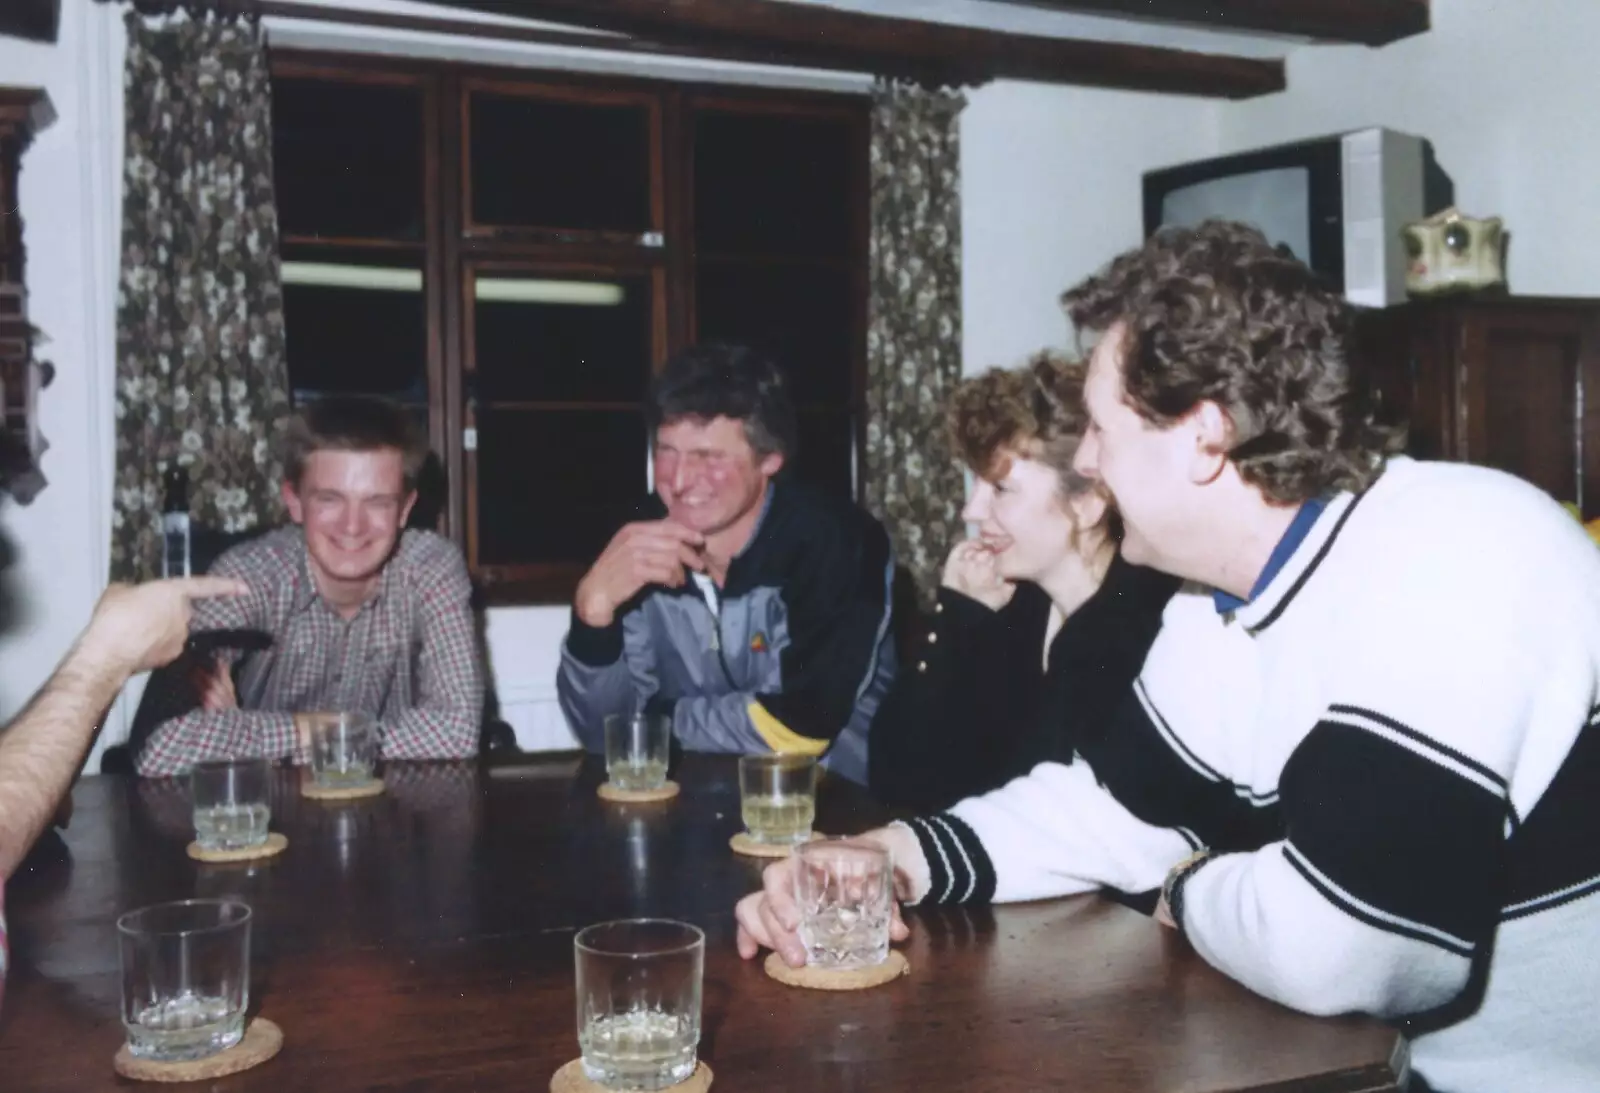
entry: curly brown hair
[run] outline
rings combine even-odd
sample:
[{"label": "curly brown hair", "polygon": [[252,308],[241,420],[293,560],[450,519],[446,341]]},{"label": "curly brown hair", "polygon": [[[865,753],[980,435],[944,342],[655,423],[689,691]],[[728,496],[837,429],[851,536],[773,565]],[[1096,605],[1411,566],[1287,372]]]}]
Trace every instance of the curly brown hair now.
[{"label": "curly brown hair", "polygon": [[1093,485],[1090,481],[1072,470],[1073,459],[1088,422],[1083,406],[1084,363],[1047,350],[1034,355],[1025,367],[1014,369],[996,368],[963,381],[952,393],[946,411],[946,426],[951,448],[977,475],[991,480],[1004,476],[1008,457],[1018,455],[1040,461],[1059,473],[1063,496],[1072,496]]},{"label": "curly brown hair", "polygon": [[1381,473],[1385,456],[1399,449],[1400,432],[1379,422],[1364,370],[1354,359],[1353,308],[1285,249],[1275,248],[1258,229],[1234,222],[1210,219],[1197,227],[1164,229],[1062,296],[1062,304],[1080,331],[1104,332],[1122,323],[1125,399],[1143,418],[1159,426],[1171,425],[1203,401],[1213,401],[1228,414],[1233,433],[1228,455],[1244,480],[1278,503],[1297,503],[1333,490],[1362,490]]}]

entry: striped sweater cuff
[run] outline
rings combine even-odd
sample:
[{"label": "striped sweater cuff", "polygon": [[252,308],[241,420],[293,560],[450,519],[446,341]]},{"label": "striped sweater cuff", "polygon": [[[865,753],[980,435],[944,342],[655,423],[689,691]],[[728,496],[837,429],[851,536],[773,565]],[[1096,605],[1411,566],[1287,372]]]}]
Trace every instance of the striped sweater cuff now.
[{"label": "striped sweater cuff", "polygon": [[964,821],[949,812],[899,822],[915,834],[929,869],[930,887],[919,904],[990,903],[993,899],[996,881],[993,864],[972,828]]}]

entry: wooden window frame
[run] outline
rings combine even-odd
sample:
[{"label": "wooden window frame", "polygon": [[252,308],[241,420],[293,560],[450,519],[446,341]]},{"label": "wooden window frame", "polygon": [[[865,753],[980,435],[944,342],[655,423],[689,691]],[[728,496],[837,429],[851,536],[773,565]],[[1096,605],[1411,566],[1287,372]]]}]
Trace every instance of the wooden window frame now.
[{"label": "wooden window frame", "polygon": [[[859,156],[850,204],[851,255],[845,259],[718,255],[754,265],[807,265],[850,270],[853,330],[849,405],[805,405],[798,410],[848,413],[854,445],[856,497],[863,492],[864,468],[869,189],[867,155],[868,102],[860,94],[729,86],[541,71],[384,56],[277,50],[271,57],[272,77],[415,86],[423,88],[424,229],[422,242],[283,236],[284,246],[313,245],[421,255],[425,282],[429,440],[446,469],[448,495],[441,530],[461,546],[484,600],[488,604],[559,604],[567,602],[588,565],[547,562],[491,566],[478,564],[476,452],[466,450],[465,438],[477,422],[467,383],[476,366],[471,323],[474,278],[478,273],[648,275],[652,281],[652,371],[696,339],[692,118],[694,109],[840,118],[852,125]],[[660,245],[629,232],[601,232],[473,223],[470,207],[470,95],[476,90],[576,103],[644,105],[650,112],[650,213]]]}]

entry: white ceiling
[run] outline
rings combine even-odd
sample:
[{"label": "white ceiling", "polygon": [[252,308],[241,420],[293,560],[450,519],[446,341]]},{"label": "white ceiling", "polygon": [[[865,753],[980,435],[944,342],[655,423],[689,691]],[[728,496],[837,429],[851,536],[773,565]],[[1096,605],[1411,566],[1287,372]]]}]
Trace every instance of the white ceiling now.
[{"label": "white ceiling", "polygon": [[992,0],[767,0],[811,4],[880,15],[1002,30],[1049,37],[1081,38],[1259,58],[1281,58],[1304,40],[1275,36],[1220,32],[1124,19],[1068,13],[1038,5]]}]

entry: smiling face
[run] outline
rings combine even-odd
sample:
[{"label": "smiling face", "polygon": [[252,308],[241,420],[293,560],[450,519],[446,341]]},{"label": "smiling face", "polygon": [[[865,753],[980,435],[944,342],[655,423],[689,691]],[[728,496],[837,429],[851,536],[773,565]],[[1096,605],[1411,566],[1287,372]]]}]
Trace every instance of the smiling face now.
[{"label": "smiling face", "polygon": [[657,430],[654,455],[655,487],[673,520],[710,538],[751,516],[762,502],[769,480],[781,469],[784,457],[779,452],[760,455],[751,447],[743,422],[727,417],[716,417],[709,420],[682,418],[662,424]]},{"label": "smiling face", "polygon": [[1080,531],[1099,527],[1106,518],[1108,505],[1098,490],[1085,489],[1066,497],[1059,472],[1043,462],[1002,452],[992,478],[977,476],[962,519],[977,526],[980,540],[994,555],[997,572],[1003,579],[1038,582],[1077,552]]},{"label": "smiling face", "polygon": [[1206,454],[1200,423],[1191,415],[1163,428],[1141,417],[1124,398],[1122,367],[1125,351],[1120,323],[1107,331],[1093,350],[1083,395],[1090,422],[1074,458],[1074,470],[1103,484],[1117,507],[1124,526],[1122,553],[1128,561],[1182,575],[1188,572],[1182,560],[1191,553],[1196,525],[1193,510],[1205,466],[1214,466],[1221,457]]},{"label": "smiling face", "polygon": [[308,454],[298,484],[284,483],[282,495],[292,519],[304,528],[313,574],[326,594],[332,586],[349,586],[374,580],[393,552],[417,495],[405,485],[403,457],[398,449],[384,448],[371,451],[321,450]]}]

